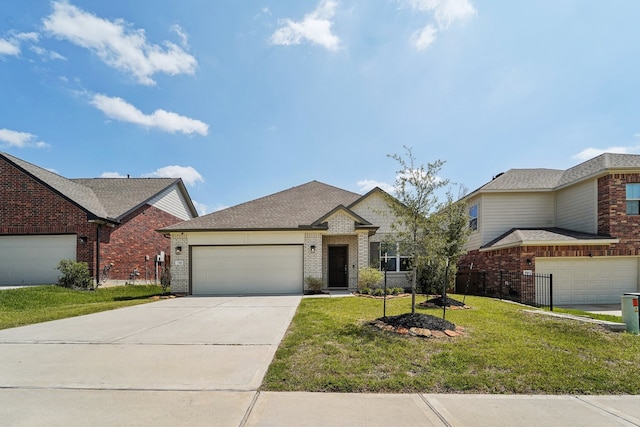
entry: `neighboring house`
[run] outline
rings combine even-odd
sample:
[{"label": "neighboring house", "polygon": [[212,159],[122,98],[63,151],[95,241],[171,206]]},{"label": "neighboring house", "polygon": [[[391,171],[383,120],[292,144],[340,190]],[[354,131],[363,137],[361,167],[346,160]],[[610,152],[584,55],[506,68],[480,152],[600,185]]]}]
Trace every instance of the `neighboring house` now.
[{"label": "neighboring house", "polygon": [[472,262],[474,271],[484,271],[495,280],[500,270],[509,271],[552,274],[554,304],[620,303],[620,295],[626,292],[637,292],[639,288],[640,250],[640,155],[630,155],[606,153],[566,170],[538,169],[513,169],[501,174],[466,197],[469,208],[471,233],[467,246],[468,252],[459,262],[460,271],[466,270]]},{"label": "neighboring house", "polygon": [[171,236],[171,288],[173,292],[198,295],[233,294],[272,294],[303,293],[305,277],[323,278],[324,289],[356,290],[359,269],[373,265],[380,266],[380,252],[387,254],[389,267],[395,270],[387,273],[389,286],[406,286],[406,258],[387,247],[385,236],[391,232],[392,217],[386,193],[377,188],[364,195],[358,194],[318,182],[314,181],[296,187],[159,230]]},{"label": "neighboring house", "polygon": [[109,279],[117,282],[132,281],[135,269],[139,274],[137,281],[152,280],[156,277],[156,256],[164,252],[168,255],[170,243],[168,239],[154,230],[196,217],[197,213],[181,179],[167,178],[118,178],[68,179],[5,153],[0,153],[0,272],[0,285],[54,284],[61,273],[56,268],[61,259],[70,259],[87,262],[93,277],[107,265],[113,264]]}]

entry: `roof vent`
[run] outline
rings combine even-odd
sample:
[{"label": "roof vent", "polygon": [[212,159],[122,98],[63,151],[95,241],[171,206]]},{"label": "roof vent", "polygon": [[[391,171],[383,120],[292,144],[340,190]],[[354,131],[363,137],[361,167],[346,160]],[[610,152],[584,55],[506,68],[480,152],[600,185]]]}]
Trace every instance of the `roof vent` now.
[{"label": "roof vent", "polygon": [[504,173],[505,172],[501,172],[499,173],[492,178],[492,180],[494,180],[503,175]]}]

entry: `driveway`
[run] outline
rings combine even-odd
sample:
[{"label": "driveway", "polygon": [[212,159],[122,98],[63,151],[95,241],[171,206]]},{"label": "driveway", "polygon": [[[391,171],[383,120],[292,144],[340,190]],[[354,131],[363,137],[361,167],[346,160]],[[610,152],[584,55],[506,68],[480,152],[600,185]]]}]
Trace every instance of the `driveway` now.
[{"label": "driveway", "polygon": [[250,407],[267,369],[300,301],[301,296],[274,296],[270,297],[188,297],[168,300],[84,316],[0,331],[0,417],[5,425],[175,425],[192,424],[239,425]]}]

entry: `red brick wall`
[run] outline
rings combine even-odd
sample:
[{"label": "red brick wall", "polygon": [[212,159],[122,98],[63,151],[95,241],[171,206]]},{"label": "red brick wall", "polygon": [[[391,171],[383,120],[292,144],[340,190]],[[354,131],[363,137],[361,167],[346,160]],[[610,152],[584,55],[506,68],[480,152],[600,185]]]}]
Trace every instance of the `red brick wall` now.
[{"label": "red brick wall", "polygon": [[[110,273],[110,279],[130,281],[132,270],[137,269],[140,275],[136,278],[136,282],[145,280],[145,277],[152,281],[155,277],[155,256],[163,250],[168,257],[170,253],[170,239],[155,231],[157,229],[183,221],[182,220],[150,205],[144,205],[123,219],[122,224],[113,229],[110,234],[108,243],[101,244],[101,258],[100,262],[102,267],[112,262],[113,266]],[[149,257],[149,261],[145,261],[145,255]]]},{"label": "red brick wall", "polygon": [[607,255],[636,255],[640,254],[640,215],[626,215],[626,183],[640,183],[640,174],[634,173],[632,174],[613,174],[603,177],[598,180],[598,233],[609,235],[620,239],[620,243],[613,246]]}]

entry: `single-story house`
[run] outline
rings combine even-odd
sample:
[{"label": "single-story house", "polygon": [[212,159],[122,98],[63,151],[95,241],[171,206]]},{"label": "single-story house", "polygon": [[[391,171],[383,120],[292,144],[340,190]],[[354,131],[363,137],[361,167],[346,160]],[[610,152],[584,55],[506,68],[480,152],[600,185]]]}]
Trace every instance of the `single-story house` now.
[{"label": "single-story house", "polygon": [[251,294],[277,294],[302,293],[305,289],[305,277],[322,278],[324,290],[357,290],[359,268],[373,265],[380,266],[380,252],[386,253],[389,260],[387,264],[393,271],[387,272],[389,286],[403,286],[407,285],[404,257],[386,243],[385,236],[392,232],[393,217],[389,208],[387,194],[378,188],[362,195],[316,181],[311,182],[158,230],[171,237],[171,292],[198,295]]},{"label": "single-story house", "polygon": [[637,292],[640,288],[640,155],[605,153],[566,170],[546,169],[511,169],[464,197],[469,207],[471,233],[467,247],[467,254],[457,263],[461,272],[473,265],[474,271],[483,271],[495,280],[501,270],[514,272],[552,274],[555,305],[572,304],[619,303],[621,295],[627,292]]},{"label": "single-story house", "polygon": [[115,282],[155,280],[158,274],[158,268],[165,265],[157,263],[163,254],[169,255],[169,240],[154,230],[197,217],[197,212],[181,179],[169,178],[111,178],[69,179],[8,154],[0,152],[0,264],[0,285],[54,284],[59,276],[57,265],[61,259],[70,259],[86,262],[93,276],[98,277],[101,270],[110,265],[109,278]]}]

